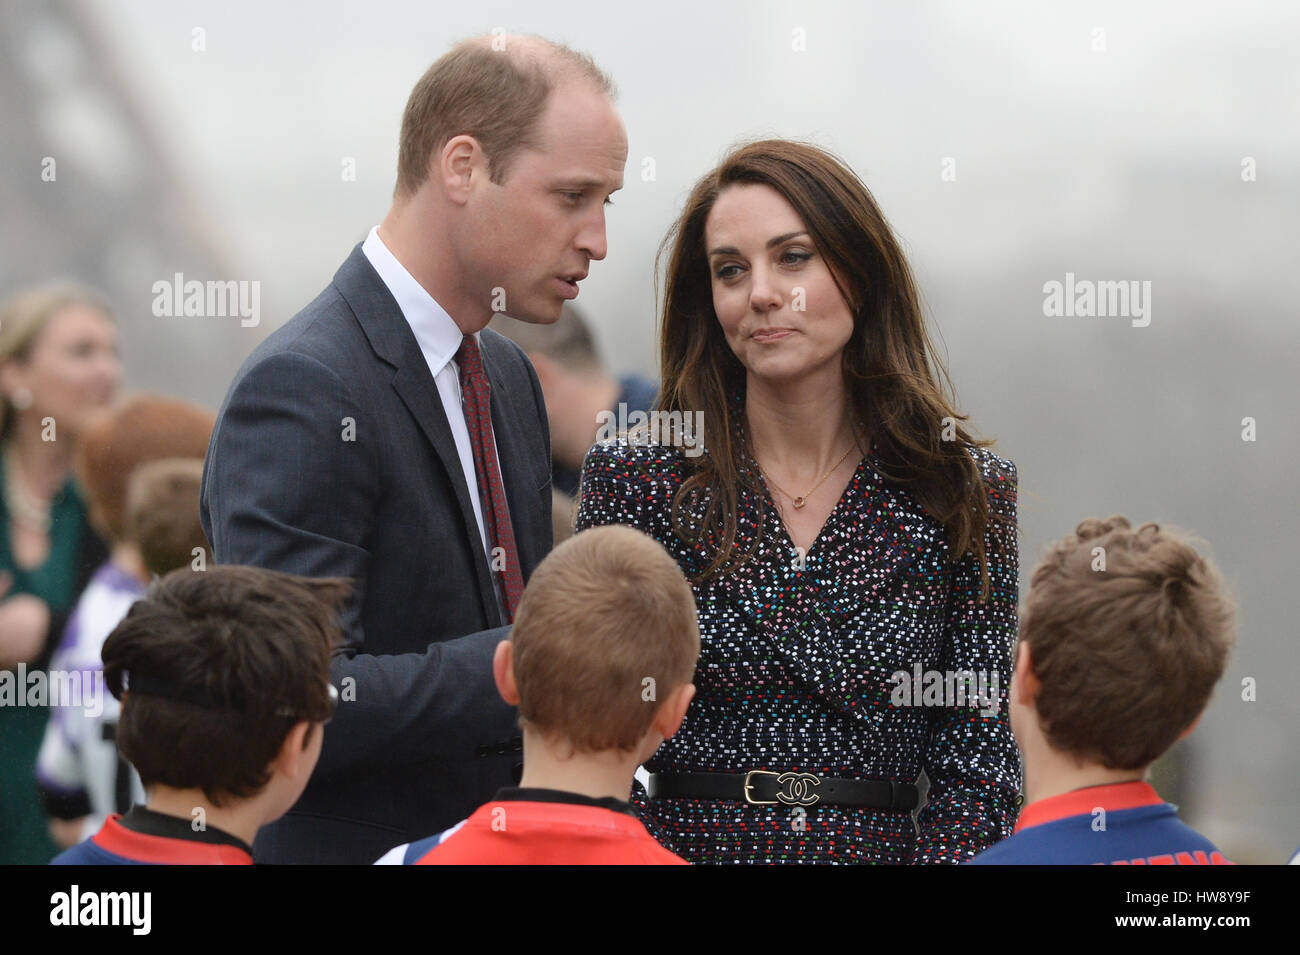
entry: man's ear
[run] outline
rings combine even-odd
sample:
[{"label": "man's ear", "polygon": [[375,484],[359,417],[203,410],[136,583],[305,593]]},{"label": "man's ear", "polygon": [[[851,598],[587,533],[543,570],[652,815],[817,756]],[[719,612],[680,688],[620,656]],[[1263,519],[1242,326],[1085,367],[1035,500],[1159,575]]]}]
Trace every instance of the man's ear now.
[{"label": "man's ear", "polygon": [[519,706],[519,697],[513,671],[513,647],[511,641],[503,640],[498,643],[494,654],[493,665],[494,678],[499,693],[505,702],[512,706]]},{"label": "man's ear", "polygon": [[672,737],[680,728],[696,690],[694,683],[686,683],[673,690],[661,704],[656,713],[653,725],[656,732],[666,740]]},{"label": "man's ear", "polygon": [[475,166],[480,163],[483,151],[474,137],[463,134],[450,138],[441,150],[430,156],[429,178],[431,183],[437,183],[448,200],[459,205],[464,205],[468,200],[472,189],[471,182]]}]

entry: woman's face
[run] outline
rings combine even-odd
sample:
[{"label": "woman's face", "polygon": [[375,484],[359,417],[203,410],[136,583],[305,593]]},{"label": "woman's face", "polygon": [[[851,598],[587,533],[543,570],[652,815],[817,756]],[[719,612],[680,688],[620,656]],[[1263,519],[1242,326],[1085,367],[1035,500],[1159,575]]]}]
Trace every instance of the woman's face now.
[{"label": "woman's face", "polygon": [[705,223],[705,246],[710,272],[714,309],[730,347],[751,376],[774,382],[788,382],[821,374],[839,376],[842,350],[851,337],[855,319],[835,283],[828,265],[814,244],[795,208],[777,191],[764,184],[743,184],[726,187],[717,197]]},{"label": "woman's face", "polygon": [[27,360],[17,364],[10,379],[16,386],[29,390],[32,396],[31,413],[39,418],[52,417],[59,433],[78,434],[90,414],[113,401],[122,377],[118,348],[118,333],[113,321],[91,306],[71,305],[52,316],[34,340]]}]

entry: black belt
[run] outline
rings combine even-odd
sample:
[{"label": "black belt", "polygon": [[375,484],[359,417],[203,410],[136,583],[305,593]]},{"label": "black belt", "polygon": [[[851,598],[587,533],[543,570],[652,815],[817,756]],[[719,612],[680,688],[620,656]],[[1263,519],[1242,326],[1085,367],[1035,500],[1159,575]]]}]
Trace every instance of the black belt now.
[{"label": "black belt", "polygon": [[891,781],[824,777],[806,773],[755,770],[742,774],[708,773],[650,774],[648,794],[651,799],[674,798],[698,798],[743,801],[755,805],[810,806],[821,802],[898,811],[914,809],[919,803],[919,791],[916,785]]}]

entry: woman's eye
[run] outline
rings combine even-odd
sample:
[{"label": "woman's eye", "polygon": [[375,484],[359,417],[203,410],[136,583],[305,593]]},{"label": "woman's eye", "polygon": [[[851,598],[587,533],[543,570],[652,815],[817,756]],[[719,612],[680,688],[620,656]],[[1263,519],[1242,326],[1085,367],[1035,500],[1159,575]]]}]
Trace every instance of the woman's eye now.
[{"label": "woman's eye", "polygon": [[782,254],[781,260],[788,264],[792,264],[805,262],[812,258],[811,253],[799,251],[789,250]]},{"label": "woman's eye", "polygon": [[716,277],[720,279],[727,279],[733,277],[737,273],[729,271],[734,269],[738,270],[740,268],[733,264],[723,266],[716,271]]}]

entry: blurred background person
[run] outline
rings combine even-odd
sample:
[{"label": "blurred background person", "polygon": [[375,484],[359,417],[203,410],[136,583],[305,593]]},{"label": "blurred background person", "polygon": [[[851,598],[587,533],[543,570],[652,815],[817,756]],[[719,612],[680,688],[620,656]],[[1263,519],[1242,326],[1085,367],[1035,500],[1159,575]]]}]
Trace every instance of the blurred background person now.
[{"label": "blurred background person", "polygon": [[[144,595],[150,579],[195,562],[194,548],[202,548],[200,569],[206,566],[208,547],[199,519],[199,487],[203,459],[214,422],[213,412],[188,402],[158,395],[141,395],[95,417],[82,434],[74,472],[85,492],[91,526],[111,545],[110,557],[98,568],[78,601],[51,661],[51,671],[79,674],[83,687],[94,686],[94,675],[102,671],[101,650],[104,641],[135,601]],[[111,812],[124,813],[145,795],[134,771],[120,758],[115,741],[120,704],[109,694],[101,692],[86,706],[83,689],[83,706],[53,705],[37,760],[36,779],[54,841],[64,849],[96,833]],[[159,464],[164,470],[145,470]]]},{"label": "blurred background person", "polygon": [[[71,285],[48,285],[21,291],[0,308],[0,525],[0,669],[17,670],[19,676],[43,667],[78,595],[107,555],[106,547],[88,524],[85,506],[73,472],[74,454],[88,416],[112,403],[121,379],[117,328],[105,302],[96,293]],[[44,705],[0,706],[0,864],[45,864],[56,850],[49,838],[34,784],[34,765],[48,713]],[[15,681],[18,694],[26,693],[27,679]]]},{"label": "blurred background person", "polygon": [[576,516],[576,499],[557,490],[552,489],[552,498],[553,548],[573,535]]},{"label": "blurred background person", "polygon": [[[595,441],[603,412],[613,412],[616,421],[625,421],[634,411],[648,412],[657,397],[658,383],[638,373],[615,376],[611,374],[597,352],[590,326],[579,309],[566,304],[558,321],[550,325],[528,324],[503,315],[496,316],[488,326],[514,341],[528,356],[536,370],[546,405],[551,438],[553,488],[571,498],[576,496],[583,459]],[[627,409],[620,419],[619,407]]]}]

